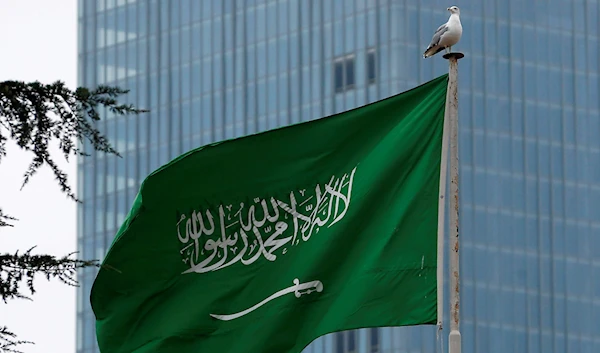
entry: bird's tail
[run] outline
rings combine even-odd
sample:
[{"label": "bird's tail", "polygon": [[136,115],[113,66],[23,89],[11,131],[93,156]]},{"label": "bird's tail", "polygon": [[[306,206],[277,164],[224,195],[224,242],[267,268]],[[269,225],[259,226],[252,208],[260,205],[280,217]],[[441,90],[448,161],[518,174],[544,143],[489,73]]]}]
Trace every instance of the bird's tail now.
[{"label": "bird's tail", "polygon": [[423,58],[427,58],[433,55],[434,53],[432,49],[434,48],[430,46],[429,45],[423,54]]},{"label": "bird's tail", "polygon": [[429,46],[425,51],[423,54],[423,58],[427,58],[432,56],[438,53],[443,50],[444,50],[444,47],[442,46]]}]

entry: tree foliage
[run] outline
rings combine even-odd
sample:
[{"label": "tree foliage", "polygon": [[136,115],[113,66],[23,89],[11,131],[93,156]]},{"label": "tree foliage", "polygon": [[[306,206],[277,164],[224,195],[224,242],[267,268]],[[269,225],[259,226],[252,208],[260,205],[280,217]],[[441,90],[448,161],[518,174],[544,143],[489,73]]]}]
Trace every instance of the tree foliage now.
[{"label": "tree foliage", "polygon": [[61,189],[72,199],[77,200],[67,180],[67,176],[57,165],[49,150],[51,141],[56,141],[67,162],[71,155],[87,155],[76,144],[87,139],[96,150],[112,154],[120,155],[93,124],[100,119],[99,107],[105,107],[117,115],[144,112],[130,105],[118,104],[117,97],[128,92],[117,87],[101,86],[92,91],[86,88],[81,87],[73,91],[68,88],[60,81],[47,85],[37,82],[28,83],[17,81],[0,82],[0,163],[6,155],[6,143],[10,138],[22,149],[32,153],[33,157],[28,169],[24,174],[23,187],[44,163],[50,167]]},{"label": "tree foliage", "polygon": [[16,334],[8,330],[8,328],[4,326],[5,327],[0,327],[0,352],[7,353],[22,353],[15,348],[20,345],[34,343],[29,341],[20,340],[16,338]]},{"label": "tree foliage", "polygon": [[0,210],[0,227],[10,226],[12,227],[13,225],[7,222],[16,220],[15,218],[3,213],[1,208]]},{"label": "tree foliage", "polygon": [[20,287],[25,281],[27,289],[32,295],[35,293],[34,280],[36,274],[41,274],[48,280],[55,278],[68,285],[77,286],[76,273],[78,268],[93,266],[98,266],[97,262],[93,260],[81,260],[70,258],[75,253],[71,253],[66,256],[59,258],[49,255],[31,255],[33,247],[20,255],[18,251],[13,254],[5,253],[0,255],[0,273],[2,273],[2,279],[0,282],[0,294],[2,299],[6,304],[9,299],[27,299],[31,300],[30,296],[24,295]]},{"label": "tree foliage", "polygon": [[[39,82],[5,81],[0,83],[0,164],[7,155],[7,141],[13,141],[21,149],[31,153],[31,162],[24,173],[22,187],[26,185],[39,169],[45,165],[51,169],[60,189],[72,200],[79,202],[68,181],[66,173],[59,168],[51,151],[52,144],[56,143],[67,162],[71,156],[84,156],[89,155],[79,147],[86,141],[97,151],[120,156],[107,139],[96,127],[96,122],[100,120],[100,109],[106,108],[117,115],[137,114],[147,111],[136,108],[132,105],[119,104],[118,97],[129,92],[118,87],[100,86],[92,90],[82,87],[72,91],[59,81],[51,84],[43,84]],[[57,279],[68,285],[77,285],[76,272],[79,268],[100,265],[94,260],[81,260],[72,258],[73,253],[62,257],[50,255],[32,255],[33,248],[23,253],[0,253],[0,295],[5,304],[11,299],[28,299],[35,293],[34,280],[36,275],[44,276],[47,280]],[[16,346],[30,342],[20,340],[6,327],[0,327],[0,353],[18,352]],[[17,219],[5,213],[0,208],[0,227],[13,226]]]}]

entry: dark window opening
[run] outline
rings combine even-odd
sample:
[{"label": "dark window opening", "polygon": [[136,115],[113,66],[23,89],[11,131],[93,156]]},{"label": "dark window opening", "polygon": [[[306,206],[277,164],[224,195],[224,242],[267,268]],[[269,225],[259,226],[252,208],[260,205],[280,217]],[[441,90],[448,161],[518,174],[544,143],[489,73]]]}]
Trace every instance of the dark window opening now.
[{"label": "dark window opening", "polygon": [[346,80],[345,85],[347,90],[348,89],[353,88],[355,84],[355,76],[354,72],[355,68],[354,62],[354,58],[350,58],[352,59],[347,59],[345,63],[346,74],[345,78]]},{"label": "dark window opening", "polygon": [[354,88],[356,83],[355,70],[355,59],[354,55],[346,55],[348,56],[341,57],[334,60],[334,85],[335,93],[340,93]]},{"label": "dark window opening", "polygon": [[371,84],[375,83],[377,74],[376,67],[376,54],[374,49],[370,49],[367,53],[367,84]]},{"label": "dark window opening", "polygon": [[347,334],[347,353],[355,353],[356,349],[356,336],[355,331],[348,331]]},{"label": "dark window opening", "polygon": [[370,353],[378,353],[379,351],[379,340],[380,342],[379,333],[379,329],[375,328],[371,328],[369,331],[370,340]]},{"label": "dark window opening", "polygon": [[334,83],[335,91],[336,93],[344,91],[344,62],[342,61],[336,61],[334,64]]},{"label": "dark window opening", "polygon": [[339,332],[335,334],[335,345],[334,349],[335,353],[358,353],[357,334],[354,330]]},{"label": "dark window opening", "polygon": [[336,334],[336,353],[347,353],[345,352],[344,341],[344,332],[339,332],[337,333]]}]

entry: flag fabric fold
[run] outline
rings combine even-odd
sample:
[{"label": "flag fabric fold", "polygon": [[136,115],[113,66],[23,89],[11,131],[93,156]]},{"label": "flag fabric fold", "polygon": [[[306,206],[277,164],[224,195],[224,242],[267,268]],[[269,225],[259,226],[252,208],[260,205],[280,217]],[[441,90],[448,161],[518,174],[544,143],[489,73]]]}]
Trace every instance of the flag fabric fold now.
[{"label": "flag fabric fold", "polygon": [[317,337],[328,333],[355,328],[435,324],[437,319],[437,242],[438,196],[447,74],[411,90],[347,112],[270,131],[200,147],[182,155],[150,174],[143,182],[131,210],[112,243],[90,293],[99,346],[102,353],[208,352],[251,353],[299,352]]}]

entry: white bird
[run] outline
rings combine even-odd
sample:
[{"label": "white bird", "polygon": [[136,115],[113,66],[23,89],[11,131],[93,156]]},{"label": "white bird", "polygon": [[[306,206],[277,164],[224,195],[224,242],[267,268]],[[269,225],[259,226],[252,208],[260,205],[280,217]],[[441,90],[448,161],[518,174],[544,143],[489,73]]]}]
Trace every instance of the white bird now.
[{"label": "white bird", "polygon": [[431,42],[422,56],[425,58],[432,56],[445,49],[447,53],[451,51],[451,47],[459,41],[462,35],[462,26],[460,20],[460,10],[457,6],[453,6],[446,9],[451,13],[448,21],[437,29],[434,34]]}]

